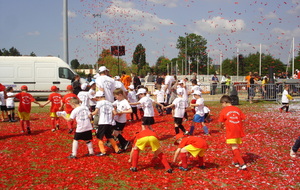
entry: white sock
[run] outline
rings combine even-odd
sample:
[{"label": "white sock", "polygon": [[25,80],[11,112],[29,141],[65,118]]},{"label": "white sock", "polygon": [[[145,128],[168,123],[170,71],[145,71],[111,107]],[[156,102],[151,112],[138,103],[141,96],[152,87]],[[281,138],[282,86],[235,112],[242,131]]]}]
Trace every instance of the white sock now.
[{"label": "white sock", "polygon": [[75,156],[77,155],[78,145],[78,141],[77,140],[73,140],[72,149],[72,155]]},{"label": "white sock", "polygon": [[88,143],[87,144],[88,149],[89,153],[90,154],[94,154],[93,147],[93,145],[91,141]]}]

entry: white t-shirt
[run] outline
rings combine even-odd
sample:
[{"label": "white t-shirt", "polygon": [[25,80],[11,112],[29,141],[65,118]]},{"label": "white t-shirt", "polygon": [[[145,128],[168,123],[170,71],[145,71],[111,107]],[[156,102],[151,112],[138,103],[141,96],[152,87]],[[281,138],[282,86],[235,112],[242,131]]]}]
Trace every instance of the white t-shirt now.
[{"label": "white t-shirt", "polygon": [[282,103],[289,103],[289,99],[287,98],[288,92],[287,90],[284,90],[282,94]]},{"label": "white t-shirt", "polygon": [[[14,97],[11,97],[6,99],[6,104],[7,108],[14,108],[15,106]],[[13,96],[16,94],[12,92],[9,92],[8,91],[7,96]]]},{"label": "white t-shirt", "polygon": [[149,97],[145,96],[138,101],[140,104],[139,106],[143,109],[144,113],[144,117],[154,117],[154,115],[153,100]]},{"label": "white t-shirt", "polygon": [[102,75],[96,78],[96,84],[98,88],[103,88],[104,90],[104,92],[106,100],[111,101],[109,102],[114,102],[114,97],[113,92],[115,89],[115,80],[110,77],[105,75]]},{"label": "white t-shirt", "polygon": [[206,106],[204,106],[203,110],[204,108],[204,112],[205,114],[210,112],[210,109]]},{"label": "white t-shirt", "polygon": [[6,99],[4,97],[4,93],[2,90],[0,93],[0,105],[5,106],[6,104]]},{"label": "white t-shirt", "polygon": [[155,95],[156,95],[157,102],[162,103],[166,102],[165,101],[165,90],[163,89],[159,90],[156,90],[152,93]]},{"label": "white t-shirt", "polygon": [[174,104],[175,107],[174,112],[174,116],[172,117],[179,118],[183,118],[184,116],[185,110],[187,106],[188,106],[186,101],[181,97],[178,97],[171,103]]},{"label": "white t-shirt", "polygon": [[[127,96],[128,100],[130,103],[134,103],[137,102],[136,92],[133,90],[134,91],[129,91],[128,95]],[[137,107],[137,105],[131,105],[131,107]]]},{"label": "white t-shirt", "polygon": [[200,98],[196,100],[196,104],[199,105],[195,107],[195,110],[196,114],[201,115],[199,116],[204,116],[205,112],[204,114],[204,99],[202,98]]},{"label": "white t-shirt", "polygon": [[97,109],[99,109],[99,118],[98,125],[112,125],[113,119],[113,113],[112,113],[114,109],[112,103],[106,100],[100,100],[102,101],[97,101],[96,108]]},{"label": "white t-shirt", "polygon": [[90,121],[89,116],[91,112],[89,111],[88,107],[84,106],[78,106],[71,112],[70,117],[72,119],[76,119],[77,124],[76,131],[77,132],[79,133],[91,130],[93,129]]},{"label": "white t-shirt", "polygon": [[174,76],[168,75],[166,77],[165,75],[165,80],[166,90],[166,94],[169,94],[170,92],[170,91],[172,84],[175,80]]},{"label": "white t-shirt", "polygon": [[115,89],[119,88],[123,90],[123,92],[127,92],[127,90],[124,85],[121,81],[115,81]]},{"label": "white t-shirt", "polygon": [[92,96],[91,97],[88,91],[80,91],[77,96],[81,102],[81,105],[87,106],[89,109],[90,105],[90,98],[91,100]]},{"label": "white t-shirt", "polygon": [[90,102],[89,100],[90,106],[95,106],[96,105],[96,101],[91,99],[94,98],[95,94],[96,94],[95,90],[91,89],[89,89],[88,94],[89,92],[89,97],[91,97]]},{"label": "white t-shirt", "polygon": [[[116,111],[118,112],[123,111],[130,109],[131,109],[131,107],[129,103],[126,99],[124,99],[120,101],[118,100],[116,100],[113,104],[114,107],[116,107]],[[126,123],[127,120],[126,115],[127,114],[123,114],[119,115],[115,115],[114,120],[120,123]]]},{"label": "white t-shirt", "polygon": [[183,92],[182,98],[186,101],[188,101],[188,93],[186,89],[186,88],[180,86],[177,88],[182,88]]}]

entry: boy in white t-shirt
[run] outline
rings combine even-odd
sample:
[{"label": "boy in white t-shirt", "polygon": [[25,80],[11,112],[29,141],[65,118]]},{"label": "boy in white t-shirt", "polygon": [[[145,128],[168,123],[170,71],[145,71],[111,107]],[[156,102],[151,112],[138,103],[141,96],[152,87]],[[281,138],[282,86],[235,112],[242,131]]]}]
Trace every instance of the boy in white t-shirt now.
[{"label": "boy in white t-shirt", "polygon": [[67,121],[74,120],[76,119],[77,124],[73,142],[72,147],[72,154],[67,158],[72,159],[73,159],[77,158],[78,142],[80,140],[84,140],[86,143],[88,150],[89,154],[88,152],[87,156],[91,156],[94,155],[93,146],[91,141],[92,139],[92,126],[90,121],[91,117],[91,113],[87,107],[85,106],[81,106],[78,98],[71,98],[70,101],[70,105],[71,105],[73,109],[71,113],[69,118],[68,118],[64,115],[60,115]]},{"label": "boy in white t-shirt", "polygon": [[103,91],[98,91],[94,97],[98,100],[95,109],[95,111],[91,114],[96,116],[97,115],[99,119],[95,125],[97,125],[97,129],[96,136],[98,140],[98,146],[100,150],[100,153],[95,156],[103,156],[107,155],[106,150],[104,146],[104,142],[103,140],[104,136],[105,136],[112,146],[117,154],[121,153],[121,152],[118,147],[116,142],[113,137],[112,134],[113,113],[114,108],[112,104],[112,103],[105,99],[105,96]]},{"label": "boy in white t-shirt", "polygon": [[193,120],[192,124],[190,128],[189,134],[192,135],[194,131],[195,122],[196,123],[200,123],[202,124],[205,135],[209,135],[209,132],[207,127],[204,121],[205,121],[204,104],[204,100],[201,96],[202,93],[199,91],[195,91],[193,94],[196,99],[196,102],[197,103],[189,105],[192,107],[195,107],[195,112],[196,112],[193,118]]},{"label": "boy in white t-shirt", "polygon": [[80,91],[77,95],[77,96],[79,99],[81,103],[81,105],[83,105],[89,108],[90,108],[90,99],[94,98],[93,97],[88,91],[87,89],[88,85],[87,83],[83,83],[81,86],[81,90],[83,91]]},{"label": "boy in white t-shirt", "polygon": [[[157,96],[156,97],[156,101],[161,104],[164,105],[165,99],[165,89],[162,88],[162,85],[157,85],[157,89],[153,92],[153,95]],[[163,111],[159,105],[157,104],[156,103],[156,108],[158,111],[159,115],[163,115]]]},{"label": "boy in white t-shirt", "polygon": [[13,89],[12,87],[8,87],[6,90],[7,94],[6,105],[8,113],[9,122],[16,122],[15,117],[15,106],[14,97],[15,93],[13,93]]},{"label": "boy in white t-shirt", "polygon": [[114,110],[114,114],[115,126],[113,126],[114,130],[112,135],[118,138],[120,144],[121,150],[126,150],[130,144],[130,142],[125,139],[122,135],[122,132],[125,127],[127,121],[126,114],[129,114],[133,112],[129,103],[125,98],[124,93],[122,89],[118,88],[119,89],[115,89],[113,93],[116,100],[116,101],[113,102]]},{"label": "boy in white t-shirt", "polygon": [[[127,97],[127,98],[130,104],[131,103],[137,102],[136,91],[134,89],[134,85],[130,85],[128,88],[128,92],[129,90]],[[134,116],[135,114],[136,120],[140,120],[139,119],[137,111],[137,105],[131,105],[132,112],[131,115],[131,121],[135,120],[134,119],[133,115]]]},{"label": "boy in white t-shirt", "polygon": [[179,129],[181,129],[183,133],[188,134],[188,130],[187,132],[182,124],[184,115],[186,111],[187,106],[188,106],[186,101],[182,98],[183,93],[183,89],[182,88],[178,88],[177,91],[177,95],[178,97],[169,105],[164,108],[166,108],[173,107],[174,109],[173,114],[175,126],[175,133],[177,134],[179,133]]}]

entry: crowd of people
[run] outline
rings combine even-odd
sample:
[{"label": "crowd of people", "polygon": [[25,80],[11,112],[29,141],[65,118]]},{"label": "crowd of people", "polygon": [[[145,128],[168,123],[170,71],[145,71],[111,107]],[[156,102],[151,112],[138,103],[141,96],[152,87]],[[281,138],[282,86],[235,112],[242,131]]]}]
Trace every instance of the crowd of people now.
[{"label": "crowd of people", "polygon": [[[95,80],[88,83],[80,84],[78,75],[74,80],[73,83],[66,88],[67,94],[63,96],[59,93],[59,89],[55,86],[50,87],[52,92],[48,97],[48,101],[43,104],[36,101],[28,91],[27,86],[23,85],[20,93],[14,94],[11,87],[5,89],[4,85],[0,85],[0,94],[2,114],[8,109],[7,116],[10,122],[16,121],[14,111],[13,103],[14,98],[19,99],[18,115],[20,120],[21,132],[31,134],[30,122],[31,102],[37,104],[41,107],[51,104],[50,108],[51,128],[52,132],[59,130],[61,126],[60,117],[67,121],[68,133],[74,134],[72,145],[72,152],[68,158],[76,160],[79,141],[85,141],[88,149],[88,156],[106,156],[108,149],[104,146],[110,145],[116,154],[120,154],[126,151],[130,147],[132,147],[128,161],[131,163],[131,171],[136,173],[139,156],[139,152],[149,145],[154,153],[154,157],[163,164],[168,173],[172,173],[173,169],[167,160],[162,149],[157,135],[153,126],[155,123],[155,107],[160,115],[165,114],[172,114],[174,121],[174,134],[175,140],[174,144],[179,145],[174,154],[173,162],[174,164],[179,156],[181,160],[180,170],[184,171],[188,170],[187,162],[188,158],[187,153],[198,159],[200,168],[205,169],[204,159],[203,159],[208,146],[206,142],[203,138],[193,135],[196,125],[201,125],[204,135],[210,135],[208,124],[211,121],[209,108],[205,106],[204,98],[202,96],[202,91],[196,80],[193,80],[191,89],[188,89],[186,85],[187,79],[178,80],[175,76],[167,75],[156,83],[155,92],[151,95],[147,87],[142,85],[135,75],[131,77],[122,71],[122,76],[111,77],[108,70],[105,66],[101,66]],[[218,119],[220,126],[226,130],[226,143],[231,146],[233,157],[233,164],[241,170],[245,170],[247,166],[242,157],[239,147],[245,134],[243,130],[243,121],[246,117],[238,107],[232,105],[230,96],[224,94],[220,100],[223,108]],[[141,131],[135,135],[134,142],[131,142],[123,136],[123,132],[133,119],[137,120],[141,119]],[[187,114],[188,110],[194,114],[191,125],[188,130],[183,124],[188,118]],[[299,137],[291,150],[291,156],[295,158],[300,144]],[[95,154],[92,142],[94,129],[94,134],[98,141],[98,147],[101,153]],[[288,102],[281,108],[281,112],[285,108],[288,112]],[[153,94],[156,98],[150,98]],[[131,119],[128,122],[129,114]],[[6,116],[2,115],[2,120]]]}]

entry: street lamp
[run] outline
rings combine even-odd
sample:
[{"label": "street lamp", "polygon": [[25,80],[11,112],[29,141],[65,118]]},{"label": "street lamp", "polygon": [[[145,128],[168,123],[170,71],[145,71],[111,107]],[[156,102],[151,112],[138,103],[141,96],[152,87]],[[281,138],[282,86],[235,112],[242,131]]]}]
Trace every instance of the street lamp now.
[{"label": "street lamp", "polygon": [[[98,59],[99,55],[98,48],[98,37],[99,39],[98,35],[99,37],[98,30],[98,19],[97,22],[97,48],[96,46],[97,50],[97,54],[96,67],[96,71],[98,71]],[[93,16],[94,18],[99,17],[101,18],[101,14],[93,14]]]}]

